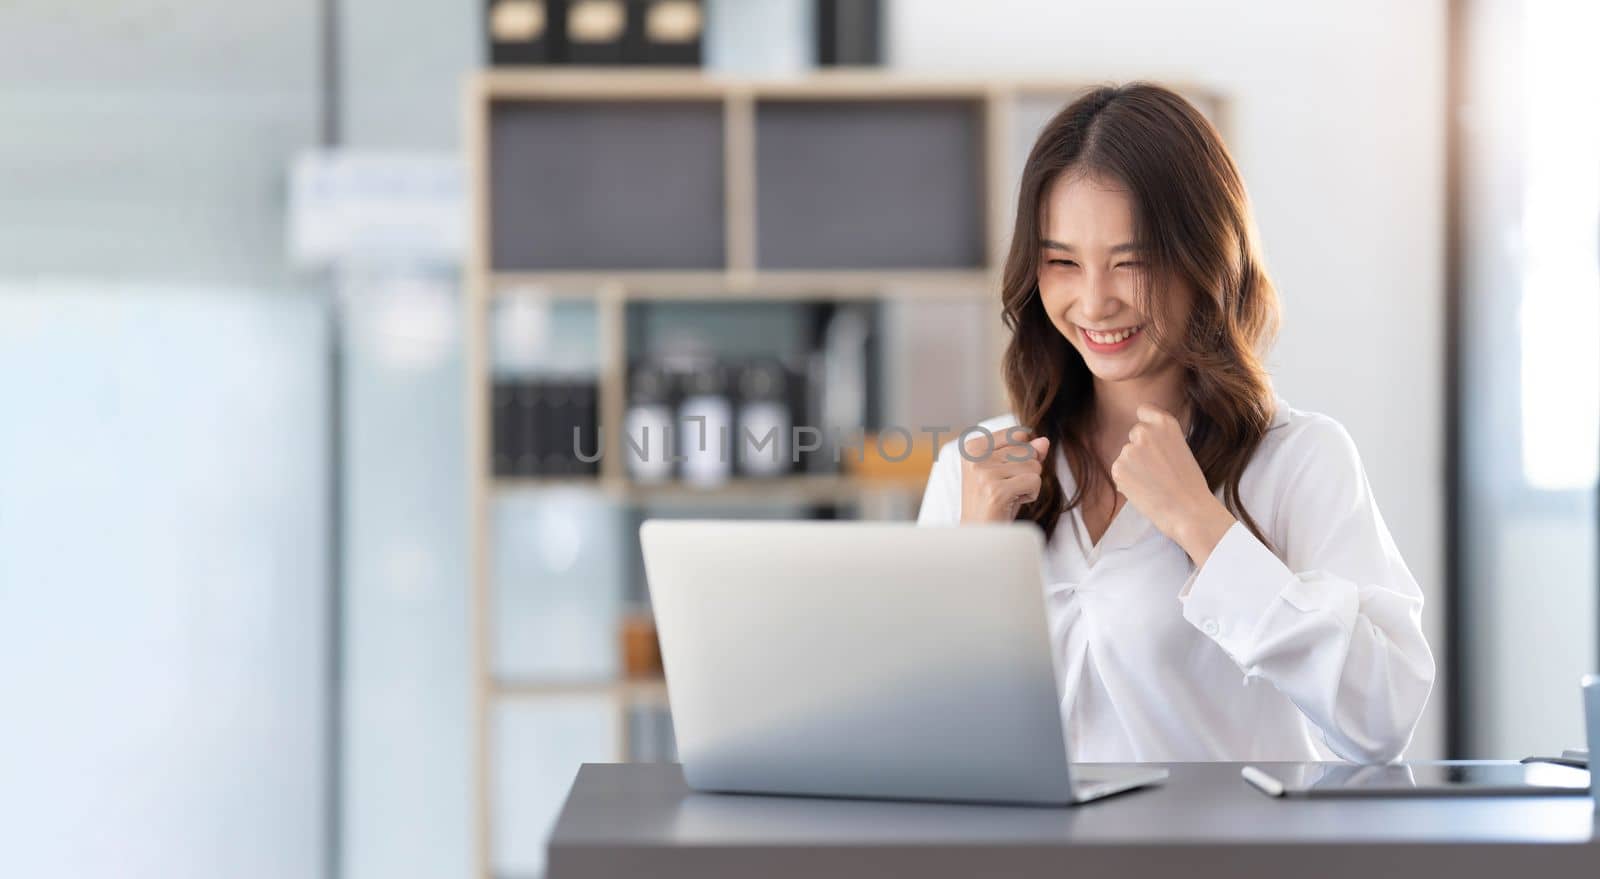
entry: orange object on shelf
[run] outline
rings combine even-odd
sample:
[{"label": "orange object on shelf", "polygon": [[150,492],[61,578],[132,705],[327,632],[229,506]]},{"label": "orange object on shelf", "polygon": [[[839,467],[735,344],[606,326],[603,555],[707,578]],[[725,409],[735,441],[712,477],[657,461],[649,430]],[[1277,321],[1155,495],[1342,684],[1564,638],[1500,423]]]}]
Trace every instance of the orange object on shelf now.
[{"label": "orange object on shelf", "polygon": [[621,653],[622,675],[627,678],[660,678],[663,673],[663,666],[655,623],[651,614],[643,611],[631,611],[623,614],[619,622],[619,641]]},{"label": "orange object on shelf", "polygon": [[863,449],[859,459],[854,445],[846,446],[841,454],[842,462],[847,471],[860,478],[911,483],[923,483],[927,478],[933,465],[936,450],[928,433],[914,434],[898,431],[889,431],[881,434],[869,433],[864,436]]}]

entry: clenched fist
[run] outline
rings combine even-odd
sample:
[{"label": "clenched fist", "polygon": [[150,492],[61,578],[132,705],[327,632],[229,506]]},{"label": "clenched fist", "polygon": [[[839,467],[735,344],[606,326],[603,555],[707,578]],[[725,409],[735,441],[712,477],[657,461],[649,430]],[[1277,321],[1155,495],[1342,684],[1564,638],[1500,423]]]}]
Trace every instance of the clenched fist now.
[{"label": "clenched fist", "polygon": [[991,436],[979,433],[970,436],[961,444],[964,451],[961,463],[961,523],[1006,522],[1014,520],[1021,506],[1037,498],[1041,485],[1042,463],[1049,447],[1048,437],[1034,437],[1026,428],[1015,426]]},{"label": "clenched fist", "polygon": [[1127,442],[1111,467],[1111,476],[1118,491],[1160,530],[1186,551],[1197,566],[1201,566],[1235,521],[1234,517],[1209,489],[1204,475],[1187,443],[1182,426],[1173,415],[1153,405],[1143,404],[1136,410],[1139,421],[1131,430]]}]

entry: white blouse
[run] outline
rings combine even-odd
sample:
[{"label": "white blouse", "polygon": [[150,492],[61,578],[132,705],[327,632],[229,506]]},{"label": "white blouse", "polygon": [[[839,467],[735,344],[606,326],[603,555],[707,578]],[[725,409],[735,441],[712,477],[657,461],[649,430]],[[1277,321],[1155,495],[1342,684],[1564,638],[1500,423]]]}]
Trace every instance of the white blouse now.
[{"label": "white blouse", "polygon": [[[1084,762],[1328,760],[1384,762],[1399,758],[1409,742],[1435,679],[1435,664],[1421,627],[1422,594],[1390,537],[1349,434],[1332,418],[1291,409],[1279,398],[1273,423],[1241,477],[1240,499],[1270,541],[1266,547],[1242,524],[1233,525],[1198,571],[1183,550],[1125,502],[1097,544],[1091,545],[1079,509],[1063,515],[1045,552],[1045,603],[1062,694],[1061,711],[1071,759]],[[918,515],[919,525],[956,525],[961,517],[961,458],[954,439],[939,450]],[[1058,447],[1056,469],[1067,497],[1073,492],[1073,477]],[[998,436],[1017,419],[1005,414],[981,422]]]}]

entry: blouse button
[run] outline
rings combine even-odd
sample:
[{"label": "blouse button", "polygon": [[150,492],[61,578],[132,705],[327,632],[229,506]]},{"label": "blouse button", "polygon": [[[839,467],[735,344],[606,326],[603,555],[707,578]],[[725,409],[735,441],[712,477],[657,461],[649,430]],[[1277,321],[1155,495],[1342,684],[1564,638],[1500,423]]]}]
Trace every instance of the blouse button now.
[{"label": "blouse button", "polygon": [[1215,619],[1208,618],[1203,621],[1202,628],[1204,632],[1207,636],[1215,637],[1219,633],[1220,629],[1219,625]]}]

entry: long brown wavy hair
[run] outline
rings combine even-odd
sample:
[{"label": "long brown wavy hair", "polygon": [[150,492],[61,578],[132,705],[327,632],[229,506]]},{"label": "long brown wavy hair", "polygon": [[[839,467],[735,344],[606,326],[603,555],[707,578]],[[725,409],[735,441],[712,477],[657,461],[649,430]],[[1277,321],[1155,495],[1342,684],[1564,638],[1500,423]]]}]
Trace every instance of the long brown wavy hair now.
[{"label": "long brown wavy hair", "polygon": [[[1017,420],[1062,449],[1077,490],[1066,498],[1055,473],[1055,455],[1046,456],[1040,493],[1017,514],[1040,525],[1051,537],[1061,514],[1080,504],[1100,485],[1111,485],[1110,473],[1091,448],[1094,379],[1079,353],[1056,328],[1043,307],[1038,284],[1043,203],[1051,185],[1065,174],[1085,174],[1119,182],[1129,191],[1143,270],[1138,295],[1152,344],[1183,367],[1190,413],[1189,444],[1213,493],[1222,487],[1224,504],[1258,539],[1267,540],[1238,497],[1240,477],[1272,422],[1274,398],[1262,359],[1278,328],[1277,296],[1261,262],[1256,232],[1243,182],[1216,129],[1193,105],[1172,90],[1146,83],[1096,88],[1065,107],[1041,130],[1023,169],[1014,230],[1002,278],[1003,321],[1012,334],[1003,358],[1004,381]],[[1168,309],[1152,307],[1172,280],[1186,282],[1194,293],[1186,323],[1169,327]]]}]

